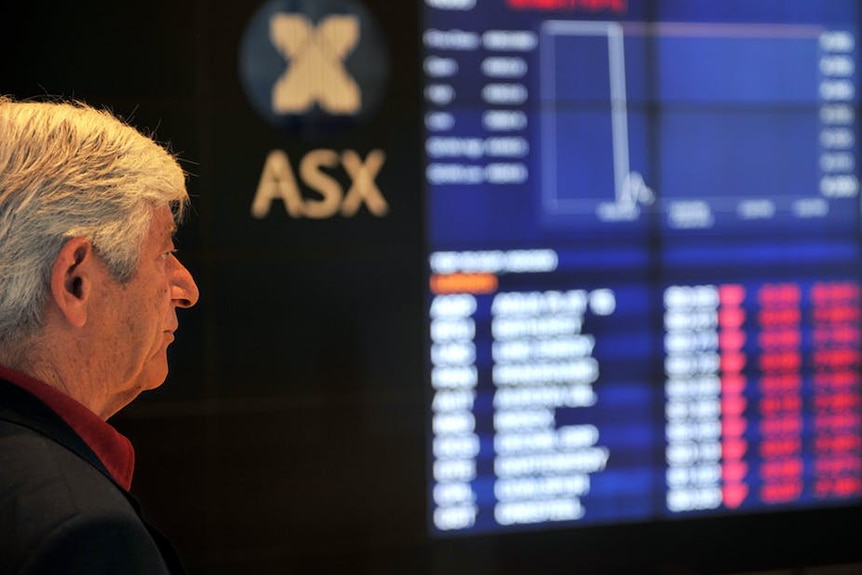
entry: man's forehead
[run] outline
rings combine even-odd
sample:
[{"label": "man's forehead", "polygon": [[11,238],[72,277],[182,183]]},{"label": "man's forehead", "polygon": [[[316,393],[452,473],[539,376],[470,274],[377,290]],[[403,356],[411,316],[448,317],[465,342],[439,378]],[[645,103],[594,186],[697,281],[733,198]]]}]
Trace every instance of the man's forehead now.
[{"label": "man's forehead", "polygon": [[151,229],[154,235],[161,237],[165,237],[169,238],[176,234],[178,227],[177,223],[174,217],[173,212],[168,206],[160,206],[154,210],[151,222]]},{"label": "man's forehead", "polygon": [[178,231],[178,227],[176,223],[172,219],[171,222],[165,226],[163,234],[166,239],[172,240]]}]

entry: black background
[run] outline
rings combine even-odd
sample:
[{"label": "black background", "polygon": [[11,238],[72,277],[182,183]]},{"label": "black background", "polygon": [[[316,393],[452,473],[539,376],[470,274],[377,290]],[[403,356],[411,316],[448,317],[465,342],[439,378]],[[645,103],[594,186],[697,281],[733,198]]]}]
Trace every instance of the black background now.
[{"label": "black background", "polygon": [[[62,96],[109,108],[164,141],[184,160],[194,213],[179,235],[180,256],[195,276],[202,294],[197,308],[183,312],[178,340],[171,349],[172,372],[163,388],[146,394],[111,421],[136,444],[137,466],[133,488],[149,518],[174,541],[192,574],[339,573],[374,574],[633,573],[695,574],[862,562],[860,508],[677,522],[528,532],[518,535],[430,540],[426,528],[426,433],[423,211],[419,2],[403,0],[366,0],[365,4],[378,19],[390,51],[389,91],[375,119],[348,132],[311,140],[275,130],[257,116],[242,91],[236,56],[245,26],[261,3],[250,0],[153,0],[146,2],[20,2],[0,8],[0,93],[17,97]],[[294,162],[313,148],[355,149],[364,157],[371,149],[384,149],[388,159],[376,180],[391,209],[385,218],[374,217],[364,206],[355,218],[291,219],[276,201],[267,219],[253,219],[249,211],[267,153],[284,149]]]}]

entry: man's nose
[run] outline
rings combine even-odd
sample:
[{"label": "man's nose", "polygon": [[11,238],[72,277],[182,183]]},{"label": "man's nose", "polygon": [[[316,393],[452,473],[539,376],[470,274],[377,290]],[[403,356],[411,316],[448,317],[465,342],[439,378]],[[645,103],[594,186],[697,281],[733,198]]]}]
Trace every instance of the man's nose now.
[{"label": "man's nose", "polygon": [[186,308],[194,306],[197,302],[199,298],[199,290],[190,272],[174,255],[171,256],[174,266],[172,271],[171,286],[172,292],[171,296],[177,307]]}]

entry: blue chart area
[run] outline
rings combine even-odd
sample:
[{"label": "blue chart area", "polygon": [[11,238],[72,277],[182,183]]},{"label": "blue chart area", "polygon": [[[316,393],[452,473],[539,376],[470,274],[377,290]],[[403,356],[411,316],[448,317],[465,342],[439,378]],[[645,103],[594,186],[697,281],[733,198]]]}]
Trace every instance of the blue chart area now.
[{"label": "blue chart area", "polygon": [[[659,63],[659,97],[664,105],[659,137],[663,150],[658,177],[662,185],[662,205],[673,209],[676,201],[696,201],[707,208],[715,226],[730,225],[748,219],[762,226],[767,221],[787,226],[797,200],[819,199],[820,109],[818,89],[819,29],[811,27],[786,31],[772,27],[718,26],[712,27],[690,26],[672,30],[656,39]],[[670,227],[707,223],[681,215],[666,218]]]},{"label": "blue chart area", "polygon": [[853,208],[858,191],[852,158],[855,153],[852,107],[855,99],[855,83],[849,42],[824,40],[825,30],[816,26],[685,24],[622,24],[611,22],[546,21],[541,30],[541,134],[542,160],[541,213],[547,224],[601,228],[606,223],[636,222],[652,211],[662,213],[663,232],[677,233],[703,229],[732,233],[755,233],[799,228],[852,230],[857,218]]}]

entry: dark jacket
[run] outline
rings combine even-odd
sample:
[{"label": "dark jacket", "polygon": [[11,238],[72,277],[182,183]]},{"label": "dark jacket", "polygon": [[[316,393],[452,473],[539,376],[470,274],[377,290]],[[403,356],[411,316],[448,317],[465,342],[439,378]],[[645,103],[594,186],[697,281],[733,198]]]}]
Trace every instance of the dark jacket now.
[{"label": "dark jacket", "polygon": [[142,520],[136,500],[116,483],[95,453],[67,424],[41,401],[11,383],[0,379],[0,575],[37,575],[92,574],[155,575],[184,573],[179,560],[168,542]]}]

